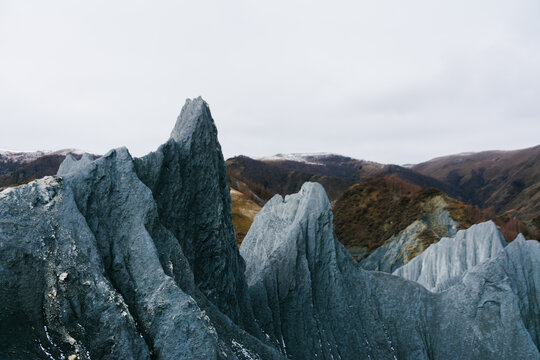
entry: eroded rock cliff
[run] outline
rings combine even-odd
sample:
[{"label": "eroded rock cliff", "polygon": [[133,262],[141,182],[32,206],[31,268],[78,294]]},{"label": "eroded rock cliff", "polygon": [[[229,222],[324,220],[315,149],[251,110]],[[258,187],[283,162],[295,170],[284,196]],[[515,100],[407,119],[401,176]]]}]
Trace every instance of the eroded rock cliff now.
[{"label": "eroded rock cliff", "polygon": [[[333,231],[330,204],[322,185],[307,182],[298,194],[272,198],[258,214],[239,251],[231,222],[231,201],[217,132],[207,104],[201,99],[187,100],[169,140],[154,153],[135,160],[125,148],[114,149],[96,161],[88,154],[78,161],[67,157],[56,177],[48,177],[0,192],[0,359],[443,359],[539,359],[540,328],[540,243],[519,238],[504,248],[504,244],[482,247],[468,247],[487,231],[475,232],[478,228],[491,225],[490,237],[499,238],[492,224],[479,225],[463,235],[467,266],[452,265],[461,270],[444,292],[432,292],[419,284],[387,273],[364,271],[337,240]],[[450,261],[462,251],[454,248],[441,252]],[[438,280],[443,271],[430,274]],[[419,271],[432,271],[429,265]],[[474,262],[467,257],[474,252]]]},{"label": "eroded rock cliff", "polygon": [[454,238],[444,237],[437,243],[431,245],[421,254],[392,273],[410,280],[416,281],[432,291],[442,291],[458,281],[460,277],[475,266],[497,256],[507,244],[500,232],[492,221],[472,225],[469,229],[458,231]]},{"label": "eroded rock cliff", "polygon": [[353,259],[336,239],[332,229],[332,215],[329,202],[321,185],[307,182],[298,194],[282,197],[276,196],[269,201],[257,216],[241,247],[241,253],[246,261],[246,273],[255,315],[263,329],[288,356],[295,359],[356,359],[360,358],[383,359],[538,359],[539,299],[540,264],[539,259],[540,244],[535,241],[515,241],[500,252],[497,257],[472,269],[455,285],[445,292],[433,293],[416,283],[386,273],[365,271]]},{"label": "eroded rock cliff", "polygon": [[171,359],[280,358],[279,353],[263,343],[263,336],[253,318],[244,275],[244,263],[238,252],[230,218],[230,199],[223,161],[215,127],[206,103],[201,98],[186,102],[169,141],[156,152],[141,159],[134,159],[125,148],[115,149],[94,162],[88,155],[77,161],[69,157],[61,166],[57,177],[50,177],[0,192],[0,358],[21,359],[43,358],[116,359]]}]

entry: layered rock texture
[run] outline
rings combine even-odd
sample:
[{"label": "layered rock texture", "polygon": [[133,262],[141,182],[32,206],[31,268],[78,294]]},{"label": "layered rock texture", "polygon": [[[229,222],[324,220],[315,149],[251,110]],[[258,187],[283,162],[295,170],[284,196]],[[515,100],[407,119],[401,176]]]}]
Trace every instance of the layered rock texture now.
[{"label": "layered rock texture", "polygon": [[0,352],[0,358],[19,359],[169,359],[280,358],[279,353],[258,339],[263,337],[252,315],[244,274],[244,263],[239,254],[230,217],[231,204],[223,160],[214,123],[206,103],[201,98],[186,102],[168,142],[157,151],[141,159],[133,159],[126,148],[115,149],[94,162],[88,154],[78,161],[69,156],[60,167],[58,175],[0,192]]},{"label": "layered rock texture", "polygon": [[497,256],[507,244],[494,223],[490,221],[472,226],[466,230],[460,230],[454,238],[444,238],[428,247],[423,253],[395,271],[394,274],[410,280],[416,281],[432,291],[442,291],[458,281],[465,272],[477,265]]},{"label": "layered rock texture", "polygon": [[540,246],[538,242],[519,239],[500,251],[497,257],[470,270],[452,287],[442,293],[432,293],[419,284],[389,274],[363,270],[336,239],[332,229],[332,215],[329,202],[322,187],[314,183],[306,183],[298,194],[272,198],[257,216],[240,249],[242,255],[246,261],[246,274],[256,318],[263,329],[278,347],[291,358],[298,359],[519,359],[538,359],[540,320],[539,314]]},{"label": "layered rock texture", "polygon": [[[201,98],[187,101],[166,144],[143,158],[133,158],[126,148],[115,149],[95,161],[91,155],[83,155],[80,160],[67,156],[56,175],[0,191],[0,359],[416,359],[538,359],[540,338],[540,244],[519,238],[504,248],[488,247],[490,256],[468,244],[477,238],[475,229],[456,235],[465,242],[467,263],[445,291],[431,292],[420,284],[387,273],[365,271],[334,236],[330,203],[321,184],[305,183],[298,194],[274,197],[260,210],[239,251],[231,219],[231,201],[226,172],[214,122],[207,104]],[[419,272],[430,271],[433,279],[441,277],[426,265]],[[469,263],[468,257],[472,250],[479,257]],[[435,252],[453,255],[454,249]]]}]

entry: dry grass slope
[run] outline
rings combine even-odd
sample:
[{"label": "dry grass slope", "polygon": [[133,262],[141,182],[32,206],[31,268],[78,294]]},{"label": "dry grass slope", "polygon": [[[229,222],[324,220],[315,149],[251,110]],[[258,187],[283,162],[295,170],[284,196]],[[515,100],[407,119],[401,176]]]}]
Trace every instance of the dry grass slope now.
[{"label": "dry grass slope", "polygon": [[[356,250],[361,249],[367,250],[362,256],[367,256],[391,237],[403,230],[413,222],[420,219],[432,210],[433,204],[440,203],[436,199],[442,200],[453,219],[458,223],[460,228],[465,229],[476,223],[492,220],[498,225],[506,240],[511,242],[521,231],[527,239],[538,238],[538,234],[529,228],[525,223],[507,216],[498,216],[492,208],[486,210],[455,200],[437,189],[427,188],[422,188],[393,176],[378,176],[351,187],[338,199],[333,209],[334,215],[334,229],[339,240],[348,248]],[[443,236],[447,236],[444,229],[426,229],[418,236],[421,240],[420,248],[411,249],[411,258],[413,257]]]},{"label": "dry grass slope", "polygon": [[234,189],[231,189],[232,213],[232,221],[235,229],[238,247],[240,245],[250,228],[255,216],[260,210],[262,208],[242,193]]},{"label": "dry grass slope", "polygon": [[461,189],[464,201],[485,208],[494,208],[497,213],[523,221],[540,231],[540,145],[530,148],[511,151],[488,151],[470,154],[445,156],[415,165],[412,169],[425,175],[431,176]]}]

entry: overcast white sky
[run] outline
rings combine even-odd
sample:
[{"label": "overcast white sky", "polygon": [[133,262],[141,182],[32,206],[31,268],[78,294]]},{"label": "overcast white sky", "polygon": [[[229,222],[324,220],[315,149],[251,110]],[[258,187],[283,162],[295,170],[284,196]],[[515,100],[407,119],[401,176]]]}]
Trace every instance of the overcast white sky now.
[{"label": "overcast white sky", "polygon": [[239,155],[259,156],[290,152],[332,152],[385,163],[415,163],[440,155],[469,151],[522,148],[540,144],[540,1],[432,1],[241,1],[0,1],[0,148],[30,150],[74,147],[100,154],[124,144],[137,157],[154,149],[167,139],[185,99],[201,95],[210,105],[225,156]]}]

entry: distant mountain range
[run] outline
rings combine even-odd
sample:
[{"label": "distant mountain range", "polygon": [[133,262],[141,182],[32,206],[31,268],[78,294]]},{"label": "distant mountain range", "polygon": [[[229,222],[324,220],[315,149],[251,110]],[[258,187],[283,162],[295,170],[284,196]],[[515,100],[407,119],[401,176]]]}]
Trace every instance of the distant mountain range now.
[{"label": "distant mountain range", "polygon": [[[245,156],[229,158],[225,163],[230,184],[233,209],[232,215],[239,245],[247,233],[256,213],[275,194],[287,195],[297,192],[305,181],[318,182],[323,185],[333,206],[335,231],[339,239],[358,260],[365,259],[364,265],[370,268],[391,270],[396,266],[411,259],[441,237],[456,235],[437,222],[442,220],[436,211],[448,212],[448,218],[455,223],[455,230],[467,228],[478,222],[492,220],[498,225],[506,240],[510,241],[522,232],[526,238],[538,238],[540,226],[540,146],[512,151],[491,151],[453,155],[433,159],[419,164],[403,166],[377,163],[329,153],[309,154],[282,154],[256,159]],[[18,152],[0,150],[0,188],[24,183],[56,172],[67,154],[79,159],[83,152],[74,148],[56,151]],[[385,244],[391,244],[406,235],[408,250],[388,259],[388,253],[379,259],[381,250],[367,261],[371,253]]]},{"label": "distant mountain range", "polygon": [[[207,103],[201,98],[187,99],[168,140],[146,156],[134,158],[125,147],[114,149],[98,159],[86,152],[79,160],[67,153],[56,174],[0,191],[0,359],[80,359],[188,360],[385,359],[540,359],[540,242],[519,236],[508,244],[494,222],[488,221],[458,230],[480,220],[485,211],[454,199],[442,191],[410,182],[393,173],[373,174],[360,181],[294,170],[286,186],[294,187],[302,176],[317,176],[334,185],[333,178],[354,183],[331,203],[321,183],[305,182],[296,194],[272,197],[260,210],[252,199],[263,202],[265,198],[248,187],[249,177],[229,181],[216,127]],[[355,231],[347,233],[363,253],[355,260],[339,240],[346,242],[342,228],[336,237],[332,224],[340,221]],[[260,189],[283,186],[274,177]],[[273,161],[270,169],[288,170]],[[430,176],[401,171],[418,179]],[[247,231],[239,249],[238,236]],[[229,183],[245,192],[231,190]]]},{"label": "distant mountain range", "polygon": [[239,180],[251,186],[250,188],[260,197],[267,200],[276,193],[287,194],[296,192],[306,180],[320,182],[325,188],[331,201],[335,200],[350,186],[377,175],[394,175],[415,185],[437,188],[454,197],[460,198],[461,192],[459,188],[446,182],[399,165],[383,164],[364,160],[360,160],[334,154],[298,154],[286,155],[280,154],[275,156],[257,159],[253,159],[245,156],[240,156],[228,159],[226,163],[230,179]]},{"label": "distant mountain range", "polygon": [[420,254],[432,244],[444,237],[454,237],[459,229],[466,229],[475,224],[490,220],[494,221],[505,238],[509,242],[515,239],[520,232],[529,238],[537,238],[537,234],[531,230],[521,221],[505,216],[498,216],[493,209],[483,209],[457,200],[437,189],[420,187],[392,175],[373,177],[346,190],[333,206],[334,222],[334,229],[338,238],[355,258],[361,261],[361,265],[366,269],[392,272]]},{"label": "distant mountain range", "polygon": [[78,159],[82,156],[83,151],[75,149],[64,149],[56,151],[18,151],[0,150],[0,188],[21,184],[49,175],[57,174],[56,173],[60,164],[67,155],[71,155]]},{"label": "distant mountain range", "polygon": [[460,190],[460,200],[485,208],[492,207],[498,212],[524,221],[540,230],[540,145],[530,148],[512,151],[489,151],[454,155],[437,158],[412,166],[411,170],[434,178]]},{"label": "distant mountain range", "polygon": [[[513,240],[521,232],[528,238],[538,238],[540,226],[540,145],[532,148],[513,151],[492,151],[454,155],[435,159],[420,164],[403,166],[383,164],[332,154],[279,154],[274,156],[255,159],[244,156],[231,157],[226,162],[231,187],[243,193],[261,206],[275,194],[285,195],[297,192],[305,181],[319,182],[323,185],[333,206],[335,231],[339,239],[357,259],[361,259],[410,226],[413,222],[425,219],[435,209],[429,209],[429,204],[437,203],[439,211],[448,210],[456,229],[463,229],[481,221],[494,220],[508,241]],[[412,255],[419,253],[428,246],[442,237],[456,235],[429,226],[422,233],[413,247]],[[408,261],[410,257],[404,256],[401,260]]]}]

